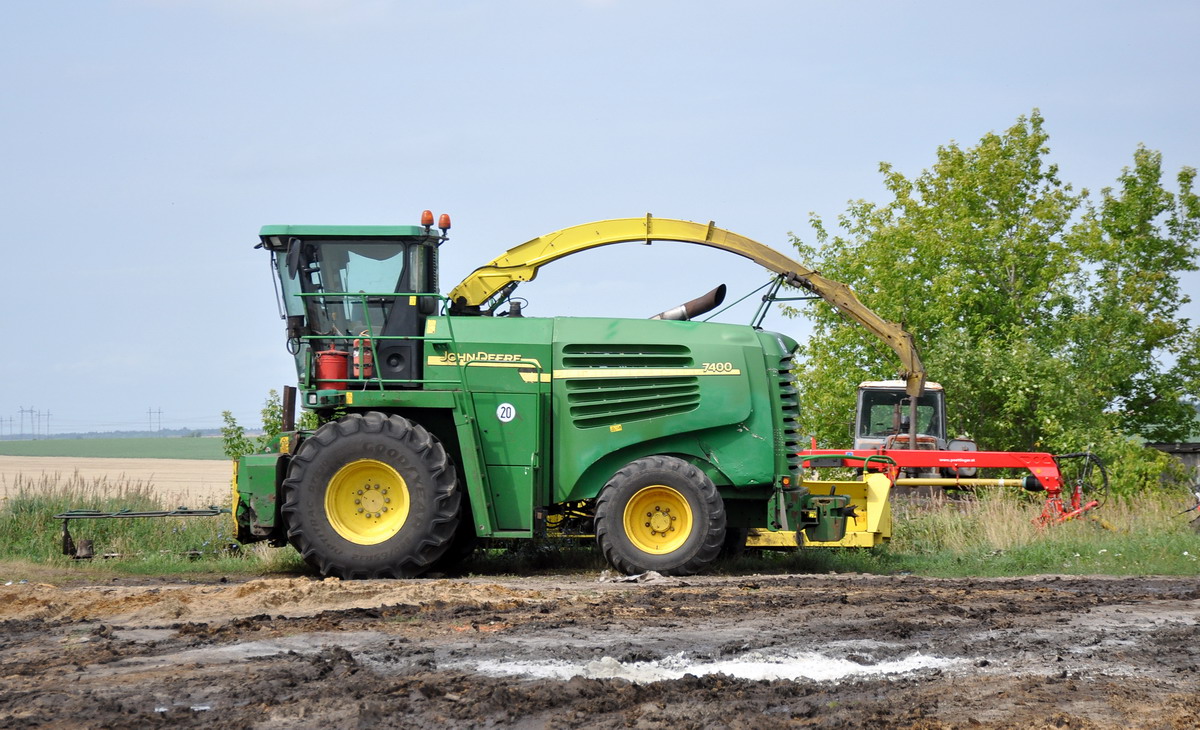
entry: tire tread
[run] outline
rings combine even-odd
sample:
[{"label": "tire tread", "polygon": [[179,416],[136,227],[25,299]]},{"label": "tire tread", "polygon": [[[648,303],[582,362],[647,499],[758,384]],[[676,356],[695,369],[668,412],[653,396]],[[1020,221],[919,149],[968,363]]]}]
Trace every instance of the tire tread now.
[{"label": "tire tread", "polygon": [[[452,461],[441,444],[423,427],[400,416],[370,411],[348,415],[323,426],[304,442],[293,457],[283,484],[284,502],[282,509],[288,539],[305,561],[322,575],[346,579],[367,578],[410,578],[423,574],[448,547],[457,527],[461,493],[457,486],[457,474]],[[416,547],[395,564],[382,566],[359,565],[348,559],[338,559],[323,552],[319,541],[306,533],[301,512],[302,491],[325,487],[307,484],[306,473],[320,453],[344,438],[350,438],[360,434],[381,434],[404,445],[420,458],[433,479],[433,513],[426,526],[426,533]]]}]

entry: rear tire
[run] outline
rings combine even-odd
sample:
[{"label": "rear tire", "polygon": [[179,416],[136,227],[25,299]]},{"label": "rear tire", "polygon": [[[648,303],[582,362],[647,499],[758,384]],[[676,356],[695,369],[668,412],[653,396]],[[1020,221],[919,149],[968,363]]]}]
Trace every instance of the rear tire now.
[{"label": "rear tire", "polygon": [[348,578],[416,577],[427,570],[446,550],[457,530],[460,499],[455,468],[439,441],[421,426],[399,416],[370,411],[327,423],[306,439],[291,460],[287,478],[283,482],[284,500],[283,512],[289,541],[308,563],[325,576]]},{"label": "rear tire", "polygon": [[652,570],[665,575],[692,575],[710,566],[720,553],[726,534],[726,516],[722,498],[709,478],[694,466],[678,458],[666,456],[651,456],[634,461],[619,470],[601,491],[596,503],[595,526],[597,543],[608,562],[617,570],[632,575]]}]

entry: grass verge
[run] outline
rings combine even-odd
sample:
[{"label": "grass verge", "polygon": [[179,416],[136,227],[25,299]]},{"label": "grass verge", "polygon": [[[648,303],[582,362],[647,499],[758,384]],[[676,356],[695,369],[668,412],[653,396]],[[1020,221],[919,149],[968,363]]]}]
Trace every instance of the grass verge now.
[{"label": "grass verge", "polygon": [[1013,576],[1045,574],[1102,575],[1200,575],[1200,533],[1190,521],[1197,513],[1178,514],[1195,503],[1180,495],[1157,493],[1133,499],[1114,500],[1087,518],[1045,528],[1035,525],[1042,503],[1021,494],[994,492],[965,499],[938,499],[926,502],[893,502],[893,540],[876,549],[815,549],[745,558],[734,561],[723,570],[778,570],[788,572],[851,572],[885,574],[913,574],[938,577]]},{"label": "grass verge", "polygon": [[148,576],[291,572],[303,564],[294,552],[252,546],[241,548],[235,544],[230,516],[97,519],[71,520],[69,526],[73,541],[92,540],[95,557],[84,561],[62,554],[62,522],[52,516],[76,508],[102,511],[162,511],[166,508],[149,483],[129,479],[85,478],[76,473],[70,476],[55,474],[28,479],[19,475],[8,488],[9,496],[0,507],[0,560],[5,566],[4,580],[21,579],[47,569],[56,574],[66,573],[91,578],[107,574]]},{"label": "grass verge", "polygon": [[[1179,514],[1192,504],[1186,497],[1163,493],[1110,503],[1091,518],[1042,529],[1033,524],[1042,506],[1024,495],[992,492],[968,499],[894,502],[894,536],[890,543],[875,549],[822,549],[753,553],[718,563],[718,573],[847,573],[912,574],[943,577],[1032,575],[1037,574],[1200,575],[1200,523],[1189,522],[1197,513]],[[165,509],[148,483],[130,480],[114,481],[57,475],[17,479],[0,509],[0,580],[45,578],[46,572],[92,580],[108,575],[173,576],[294,574],[310,572],[294,550],[255,545],[235,549],[230,516],[211,517],[87,520],[72,521],[71,530],[75,540],[92,539],[96,558],[80,561],[61,554],[61,522],[52,516],[70,509],[92,509],[104,511]],[[598,572],[607,567],[589,541],[515,541],[505,549],[477,550],[454,574],[546,574],[558,572]]]}]

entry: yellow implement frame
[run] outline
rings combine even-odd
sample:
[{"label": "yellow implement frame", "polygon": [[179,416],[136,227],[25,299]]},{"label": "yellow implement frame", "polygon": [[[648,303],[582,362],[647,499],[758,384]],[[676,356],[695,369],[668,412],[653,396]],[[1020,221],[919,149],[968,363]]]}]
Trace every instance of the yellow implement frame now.
[{"label": "yellow implement frame", "polygon": [[814,494],[828,494],[832,491],[837,494],[851,496],[850,504],[855,507],[856,517],[848,521],[845,537],[837,542],[819,542],[805,539],[802,533],[787,531],[750,530],[746,547],[760,548],[829,547],[876,547],[891,538],[891,510],[889,496],[892,482],[886,474],[874,473],[859,481],[804,481],[804,486]]}]

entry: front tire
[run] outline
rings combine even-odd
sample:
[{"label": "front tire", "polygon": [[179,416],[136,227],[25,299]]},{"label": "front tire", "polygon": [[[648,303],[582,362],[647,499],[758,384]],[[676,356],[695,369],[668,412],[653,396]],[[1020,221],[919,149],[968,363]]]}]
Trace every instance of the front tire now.
[{"label": "front tire", "polygon": [[693,465],[678,458],[666,456],[651,456],[634,461],[619,470],[601,491],[596,503],[595,524],[597,543],[608,562],[617,570],[632,575],[652,570],[665,575],[692,575],[703,570],[716,560],[725,539],[726,519],[722,498],[709,478]]},{"label": "front tire", "polygon": [[283,508],[289,540],[307,562],[323,575],[344,578],[417,577],[445,552],[457,529],[460,499],[455,468],[439,441],[421,426],[399,416],[368,411],[325,424],[303,443],[292,459],[283,487],[285,502]]}]

